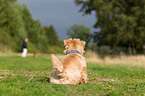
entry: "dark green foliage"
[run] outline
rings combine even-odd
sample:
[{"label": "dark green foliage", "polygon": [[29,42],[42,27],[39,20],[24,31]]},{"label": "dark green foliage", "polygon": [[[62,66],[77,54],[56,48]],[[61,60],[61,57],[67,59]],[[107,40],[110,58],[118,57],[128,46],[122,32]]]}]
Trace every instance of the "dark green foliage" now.
[{"label": "dark green foliage", "polygon": [[44,26],[44,32],[48,39],[48,43],[51,45],[59,45],[60,43],[57,33],[54,28],[53,25],[49,25],[51,26]]},{"label": "dark green foliage", "polygon": [[8,49],[18,52],[22,51],[22,43],[25,38],[27,38],[29,39],[28,46],[28,52],[34,52],[32,53],[41,52],[48,52],[48,45],[55,46],[62,46],[62,43],[60,42],[53,26],[51,25],[49,29],[50,32],[46,32],[47,34],[44,33],[45,29],[43,29],[39,20],[34,20],[31,14],[31,13],[25,4],[21,5],[15,0],[1,0],[0,3],[0,40],[0,51],[2,51],[5,47]]},{"label": "dark green foliage", "polygon": [[[11,46],[16,46],[14,42],[13,41],[12,37],[3,30],[0,30],[0,51],[14,50],[16,48],[11,48]],[[10,41],[11,41],[11,42],[10,43]]]},{"label": "dark green foliage", "polygon": [[69,37],[70,38],[79,38],[81,40],[86,41],[86,45],[88,46],[89,41],[90,43],[91,37],[91,32],[89,28],[83,25],[73,25],[73,27],[72,25],[70,29],[67,29],[67,34]]},{"label": "dark green foliage", "polygon": [[29,10],[25,4],[23,4],[22,7],[23,7],[22,11],[23,15],[23,19],[25,23],[25,27],[26,31],[27,32],[29,36],[28,35],[29,39],[32,34],[31,32],[34,32],[34,28],[33,27],[34,21],[31,14]]},{"label": "dark green foliage", "polygon": [[54,28],[53,25],[49,25],[51,26],[44,26],[43,30],[44,28],[44,33],[46,36],[48,40],[48,46],[49,44],[48,48],[48,52],[51,53],[63,53],[64,47],[63,46],[63,42],[60,41],[58,37],[57,33]]},{"label": "dark green foliage", "polygon": [[1,12],[0,17],[0,28],[4,28],[7,23],[7,21],[8,21],[6,17],[7,16],[6,12],[7,14],[7,10],[5,10],[6,6],[6,0],[1,0],[0,3],[0,14]]},{"label": "dark green foliage", "polygon": [[[96,16],[97,20],[95,25],[93,26],[96,28],[101,28],[101,31],[99,32],[95,32],[94,35],[94,40],[100,45],[107,45],[115,47],[116,46],[122,46],[126,47],[131,46],[143,46],[141,45],[145,44],[145,26],[144,28],[145,22],[145,9],[144,4],[145,6],[145,1],[143,0],[116,0],[118,1],[110,0],[75,0],[75,3],[78,5],[82,5],[82,7],[80,11],[84,13],[85,14],[91,14],[92,11],[96,12]],[[142,47],[138,48],[141,49]],[[137,47],[136,48],[137,50]]]},{"label": "dark green foliage", "polygon": [[33,19],[31,14],[29,10],[25,4],[23,6],[23,19],[25,23],[25,27],[29,41],[30,42],[34,44],[29,44],[35,46],[36,49],[38,50],[38,49],[42,52],[47,52],[48,46],[48,40],[45,35],[43,31],[43,28],[42,28],[39,20],[35,20]]},{"label": "dark green foliage", "polygon": [[[15,43],[17,46],[15,46],[11,47],[18,51],[22,48],[18,46],[20,46],[21,46],[21,42],[25,37],[26,39],[26,31],[25,31],[23,19],[22,20],[21,8],[20,4],[16,3],[15,4],[15,0],[11,1],[8,1],[2,0],[0,4],[1,4],[0,9],[2,10],[0,10],[2,14],[1,15],[0,17],[2,21],[0,21],[1,28],[1,30],[2,28],[1,33],[4,33],[5,35],[6,37],[6,35],[11,37],[13,39],[7,38],[5,38],[6,40],[4,40],[8,42],[4,44],[7,45],[9,45],[10,44],[11,46],[10,42],[13,43]],[[7,40],[11,40],[12,41],[9,41]]]},{"label": "dark green foliage", "polygon": [[[36,51],[37,50],[41,50],[38,52],[47,52],[48,46],[48,40],[45,35],[43,31],[43,28],[42,28],[39,20],[35,20],[33,19],[31,14],[29,10],[26,5],[23,5],[23,19],[25,23],[25,27],[29,41],[30,42],[34,44],[29,44],[35,46]],[[33,50],[35,48],[33,47],[33,48],[29,50]]]}]

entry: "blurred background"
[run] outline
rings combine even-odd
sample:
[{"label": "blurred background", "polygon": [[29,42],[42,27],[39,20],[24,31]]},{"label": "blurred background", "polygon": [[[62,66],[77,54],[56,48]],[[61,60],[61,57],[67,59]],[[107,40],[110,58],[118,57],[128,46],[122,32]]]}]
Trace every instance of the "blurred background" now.
[{"label": "blurred background", "polygon": [[17,53],[22,52],[22,44],[24,39],[27,38],[29,39],[28,46],[28,53],[63,53],[64,48],[63,43],[63,39],[74,38],[79,38],[87,42],[86,47],[86,51],[90,50],[95,53],[101,56],[108,55],[128,55],[145,54],[145,9],[144,4],[145,6],[145,0],[86,0],[0,0],[0,53],[13,52]]}]

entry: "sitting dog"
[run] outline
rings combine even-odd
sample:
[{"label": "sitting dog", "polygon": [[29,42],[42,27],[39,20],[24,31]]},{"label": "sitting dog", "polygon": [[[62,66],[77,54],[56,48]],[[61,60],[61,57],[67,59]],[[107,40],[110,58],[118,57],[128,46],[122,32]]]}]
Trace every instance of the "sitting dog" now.
[{"label": "sitting dog", "polygon": [[80,39],[73,39],[69,38],[71,39],[64,40],[64,45],[66,49],[64,52],[66,55],[62,60],[61,62],[59,61],[57,57],[53,54],[49,55],[51,56],[51,62],[52,60],[54,70],[52,71],[50,79],[50,83],[61,84],[72,84],[87,83],[87,79],[86,66],[86,62],[84,57],[82,56],[85,51],[84,52],[84,47],[86,43],[85,41],[80,41]]}]

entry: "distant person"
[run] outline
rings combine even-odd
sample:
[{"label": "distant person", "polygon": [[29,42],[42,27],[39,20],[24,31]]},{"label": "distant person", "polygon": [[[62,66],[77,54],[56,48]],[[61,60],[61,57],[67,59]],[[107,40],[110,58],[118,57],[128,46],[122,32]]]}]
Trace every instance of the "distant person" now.
[{"label": "distant person", "polygon": [[22,48],[23,50],[22,57],[26,57],[27,51],[27,45],[28,39],[27,38],[23,41]]}]

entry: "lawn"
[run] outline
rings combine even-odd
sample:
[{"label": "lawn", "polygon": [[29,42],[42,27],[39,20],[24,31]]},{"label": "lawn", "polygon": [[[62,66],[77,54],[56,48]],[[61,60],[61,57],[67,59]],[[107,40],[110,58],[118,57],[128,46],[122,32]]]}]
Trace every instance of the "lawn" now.
[{"label": "lawn", "polygon": [[123,64],[110,64],[94,62],[87,62],[88,83],[86,84],[72,85],[63,85],[51,84],[49,81],[51,71],[53,70],[51,61],[49,56],[38,56],[37,59],[36,59],[31,56],[25,57],[27,58],[21,58],[20,56],[14,55],[16,56],[0,56],[0,96],[65,96],[97,96],[99,95],[102,96],[145,96],[145,67],[135,65]]}]

